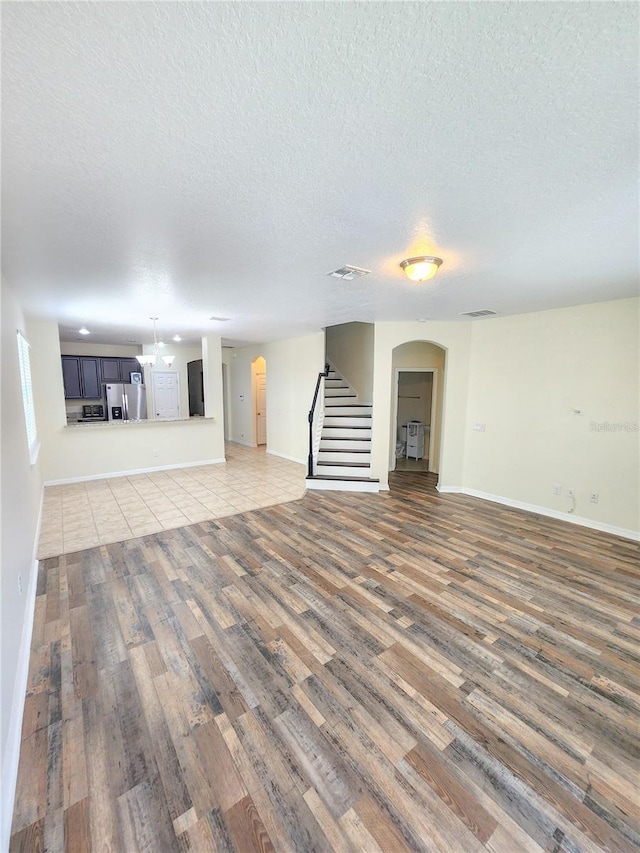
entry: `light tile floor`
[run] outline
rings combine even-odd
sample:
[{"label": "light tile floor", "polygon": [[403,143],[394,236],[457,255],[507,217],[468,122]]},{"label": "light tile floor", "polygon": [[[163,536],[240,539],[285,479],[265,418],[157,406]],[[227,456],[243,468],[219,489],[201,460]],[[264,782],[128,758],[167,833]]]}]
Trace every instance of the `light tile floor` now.
[{"label": "light tile floor", "polygon": [[157,532],[210,519],[227,516],[301,498],[305,491],[305,466],[266,453],[263,448],[248,448],[229,442],[226,446],[226,463],[197,467],[175,469],[125,477],[95,480],[45,488],[38,558],[42,559]]}]

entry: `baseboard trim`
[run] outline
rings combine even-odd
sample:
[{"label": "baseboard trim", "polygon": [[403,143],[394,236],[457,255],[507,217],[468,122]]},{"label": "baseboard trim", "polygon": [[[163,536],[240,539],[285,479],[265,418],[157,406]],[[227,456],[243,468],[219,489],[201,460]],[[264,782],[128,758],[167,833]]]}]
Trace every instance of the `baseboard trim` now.
[{"label": "baseboard trim", "polygon": [[35,603],[39,562],[36,557],[41,528],[44,494],[44,486],[41,490],[39,511],[36,528],[30,573],[28,581],[26,605],[12,700],[5,756],[2,769],[1,804],[2,824],[0,838],[0,850],[8,850],[9,846],[19,764],[22,728],[28,681],[31,645],[35,613]]},{"label": "baseboard trim", "polygon": [[302,460],[286,454],[281,453],[268,449],[265,451],[270,455],[271,455],[302,465],[307,465],[306,460]]},{"label": "baseboard trim", "polygon": [[498,503],[513,508],[519,509],[558,520],[565,521],[572,524],[611,534],[634,541],[640,541],[640,532],[601,522],[591,519],[559,511],[546,507],[523,502],[473,489],[453,486],[436,486],[437,491],[444,494],[463,494]]},{"label": "baseboard trim", "polygon": [[238,444],[246,447],[255,448],[257,447],[257,445],[243,439],[232,438],[228,438],[227,441],[229,442]]},{"label": "baseboard trim", "polygon": [[161,471],[204,466],[215,464],[226,463],[226,458],[218,458],[193,462],[181,463],[115,472],[111,472],[102,474],[96,474],[72,478],[45,481],[44,486],[53,486],[70,484],[95,480],[124,477]]}]

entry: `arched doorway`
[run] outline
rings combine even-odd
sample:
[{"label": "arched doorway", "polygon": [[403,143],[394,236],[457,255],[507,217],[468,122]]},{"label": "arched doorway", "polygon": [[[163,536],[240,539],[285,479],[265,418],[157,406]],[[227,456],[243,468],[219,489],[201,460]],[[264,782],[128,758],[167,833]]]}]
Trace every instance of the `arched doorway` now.
[{"label": "arched doorway", "polygon": [[264,446],[267,442],[267,386],[266,359],[262,356],[258,356],[252,363],[252,379],[254,422],[254,444],[257,446]]},{"label": "arched doorway", "polygon": [[392,352],[392,391],[389,457],[390,461],[389,470],[437,474],[440,466],[440,453],[442,442],[442,421],[446,355],[445,349],[433,343],[424,341],[410,341],[395,347]]}]

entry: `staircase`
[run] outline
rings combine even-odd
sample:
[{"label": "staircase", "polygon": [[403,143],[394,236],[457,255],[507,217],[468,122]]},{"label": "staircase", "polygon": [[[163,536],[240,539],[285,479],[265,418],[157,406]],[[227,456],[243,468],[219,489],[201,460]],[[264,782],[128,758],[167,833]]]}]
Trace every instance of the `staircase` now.
[{"label": "staircase", "polygon": [[330,368],[324,383],[324,410],[319,447],[313,466],[313,475],[306,479],[307,488],[312,489],[362,491],[378,492],[380,481],[371,477],[371,444],[372,404],[358,404],[356,393],[336,371]]}]

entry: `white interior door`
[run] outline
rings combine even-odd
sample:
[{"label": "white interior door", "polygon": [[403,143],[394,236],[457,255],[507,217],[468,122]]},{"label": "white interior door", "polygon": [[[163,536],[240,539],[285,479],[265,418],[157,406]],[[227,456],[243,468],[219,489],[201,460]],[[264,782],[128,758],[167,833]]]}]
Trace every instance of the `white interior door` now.
[{"label": "white interior door", "polygon": [[256,432],[257,436],[256,440],[258,445],[266,444],[267,439],[266,422],[266,374],[260,373],[256,375],[256,396],[257,408],[256,412],[257,424]]},{"label": "white interior door", "polygon": [[155,418],[170,419],[176,419],[180,418],[180,403],[179,374],[176,372],[159,372],[153,371],[153,393]]}]

